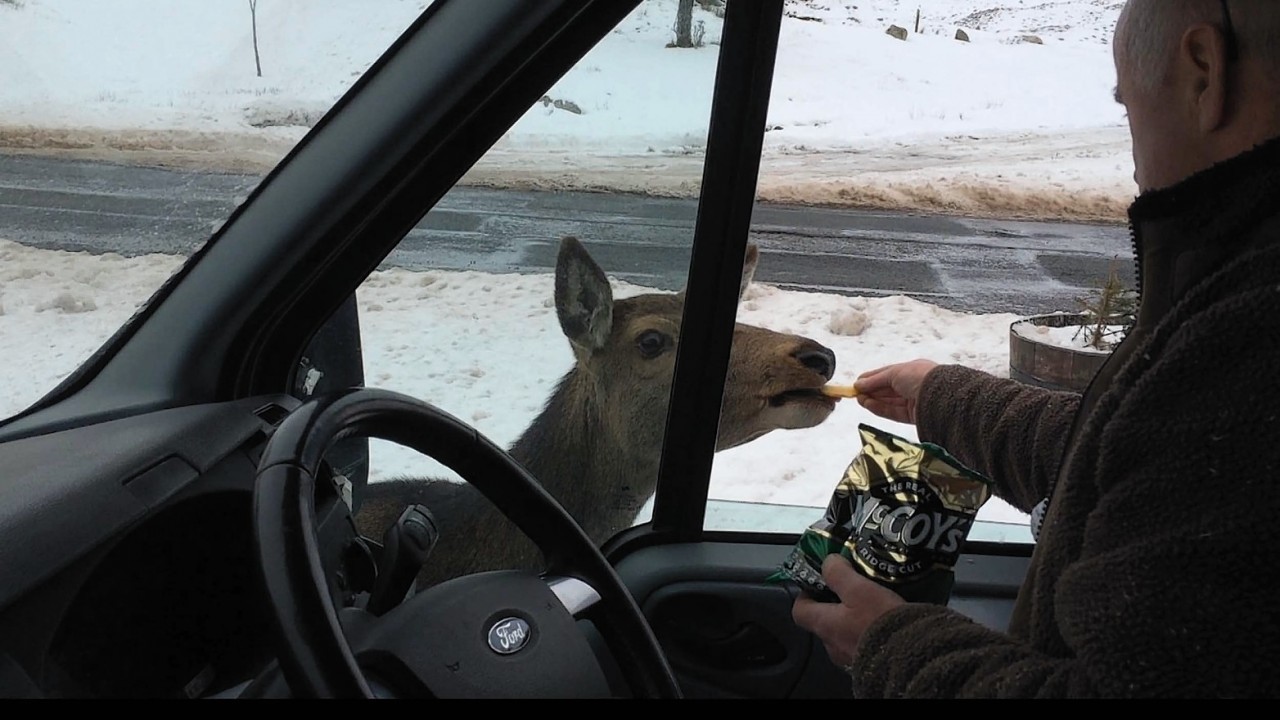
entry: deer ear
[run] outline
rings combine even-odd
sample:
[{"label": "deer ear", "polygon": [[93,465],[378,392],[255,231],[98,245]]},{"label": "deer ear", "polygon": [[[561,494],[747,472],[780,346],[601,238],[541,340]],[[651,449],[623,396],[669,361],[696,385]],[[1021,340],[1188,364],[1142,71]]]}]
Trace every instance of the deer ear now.
[{"label": "deer ear", "polygon": [[[738,298],[741,300],[746,290],[751,283],[758,263],[759,255],[759,251],[758,246],[754,243],[749,243],[746,249],[744,260],[743,272],[740,281],[740,286]],[[678,297],[683,298],[687,290],[687,286],[677,293]]]},{"label": "deer ear", "polygon": [[740,285],[739,300],[741,300],[751,282],[752,282],[759,258],[759,251],[758,246],[754,243],[749,243],[746,249],[743,272]]},{"label": "deer ear", "polygon": [[607,344],[612,328],[613,304],[612,293],[607,277],[575,237],[564,237],[561,242],[555,276],[554,298],[558,317],[562,330],[572,344],[589,352],[598,350]]}]

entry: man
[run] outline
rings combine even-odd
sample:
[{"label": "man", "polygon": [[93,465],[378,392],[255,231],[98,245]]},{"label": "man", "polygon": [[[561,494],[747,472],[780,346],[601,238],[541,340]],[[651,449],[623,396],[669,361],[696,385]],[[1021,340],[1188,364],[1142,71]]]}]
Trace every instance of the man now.
[{"label": "man", "polygon": [[837,555],[827,558],[823,574],[842,602],[828,604],[802,598],[793,605],[794,620],[820,637],[833,661],[849,669],[857,696],[1023,697],[1280,695],[1280,74],[1280,0],[1130,0],[1121,12],[1114,43],[1118,100],[1128,111],[1140,195],[1130,209],[1141,302],[1136,325],[1083,396],[1032,388],[960,367],[917,361],[871,371],[857,381],[863,407],[883,417],[916,424],[921,439],[937,443],[996,480],[1000,497],[1032,515],[1038,541],[1007,634],[988,629],[945,607],[911,604],[861,576]]}]

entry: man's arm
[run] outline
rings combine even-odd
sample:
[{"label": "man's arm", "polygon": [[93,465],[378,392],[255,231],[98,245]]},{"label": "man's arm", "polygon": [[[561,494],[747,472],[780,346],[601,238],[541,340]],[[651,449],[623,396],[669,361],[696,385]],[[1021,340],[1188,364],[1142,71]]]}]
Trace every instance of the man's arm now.
[{"label": "man's arm", "polygon": [[1046,496],[1060,465],[1080,399],[1078,394],[1037,388],[956,365],[942,365],[927,373],[921,388],[916,412],[919,439],[940,445],[962,462],[992,478],[997,483],[997,494],[1016,508],[1028,512]]}]

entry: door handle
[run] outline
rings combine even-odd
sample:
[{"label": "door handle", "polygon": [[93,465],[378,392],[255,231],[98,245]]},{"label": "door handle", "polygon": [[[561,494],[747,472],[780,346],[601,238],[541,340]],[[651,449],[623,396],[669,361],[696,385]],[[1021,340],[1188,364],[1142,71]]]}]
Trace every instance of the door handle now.
[{"label": "door handle", "polygon": [[784,662],[786,658],[785,648],[772,634],[757,623],[747,621],[725,636],[709,632],[706,627],[698,628],[692,627],[668,628],[664,639],[672,649],[676,649],[690,660],[721,670],[742,670],[767,668]]}]

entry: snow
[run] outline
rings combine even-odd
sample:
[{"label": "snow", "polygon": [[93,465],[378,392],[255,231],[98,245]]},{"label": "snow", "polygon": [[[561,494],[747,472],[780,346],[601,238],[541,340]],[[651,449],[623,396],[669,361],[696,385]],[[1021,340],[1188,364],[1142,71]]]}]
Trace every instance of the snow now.
[{"label": "snow", "polygon": [[[1119,220],[1135,192],[1126,123],[1112,96],[1114,74],[1109,43],[1119,4],[1102,0],[1047,0],[1034,5],[953,0],[791,0],[782,28],[759,192],[767,200],[1024,216]],[[25,0],[19,9],[0,8],[0,146],[128,156],[144,161],[191,162],[265,171],[285,153],[429,3],[422,0],[382,0],[377,4],[330,0],[269,0],[258,5],[258,30],[264,76],[255,75],[248,8],[242,0]],[[466,180],[481,185],[610,189],[688,196],[699,184],[722,19],[698,7],[706,46],[693,49],[668,49],[677,0],[647,0],[529,110]],[[912,28],[917,7],[922,10],[923,30],[901,41],[884,34],[890,22]],[[1015,42],[1033,32],[1044,44]],[[963,25],[972,42],[953,39]]]},{"label": "snow", "polygon": [[[390,269],[375,271],[357,292],[367,385],[403,392],[435,404],[472,425],[499,445],[508,446],[533,418],[574,359],[554,317],[552,277],[548,274],[517,275]],[[0,240],[0,345],[28,350],[0,355],[0,418],[17,413],[52,388],[101,344],[183,262],[181,257],[156,255],[131,258],[35,249]],[[915,357],[962,364],[1007,377],[1009,327],[1016,315],[963,315],[905,297],[865,298],[788,291],[757,282],[746,290],[738,321],[811,337],[832,349],[839,360],[834,382],[851,383],[862,371]],[[828,421],[812,429],[774,432],[751,443],[716,454],[710,496],[715,499],[784,505],[823,508],[845,468],[860,449],[856,426],[864,421],[914,440],[914,428],[876,418],[851,401],[842,401]],[[390,443],[374,442],[371,449],[371,481],[400,476],[450,476],[446,469],[414,452]],[[1022,522],[1024,515],[993,499],[978,517],[1000,522]],[[615,281],[616,298],[654,290]],[[712,523],[734,523],[732,514],[712,516]]]},{"label": "snow", "polygon": [[1070,325],[1062,327],[1054,327],[1024,323],[1012,327],[1015,333],[1022,337],[1058,347],[1098,354],[1108,354],[1123,337],[1126,327],[1118,325],[1103,325],[1103,337],[1106,347],[1102,348],[1095,347],[1089,342],[1092,335],[1092,325],[1085,331],[1078,325]]}]

